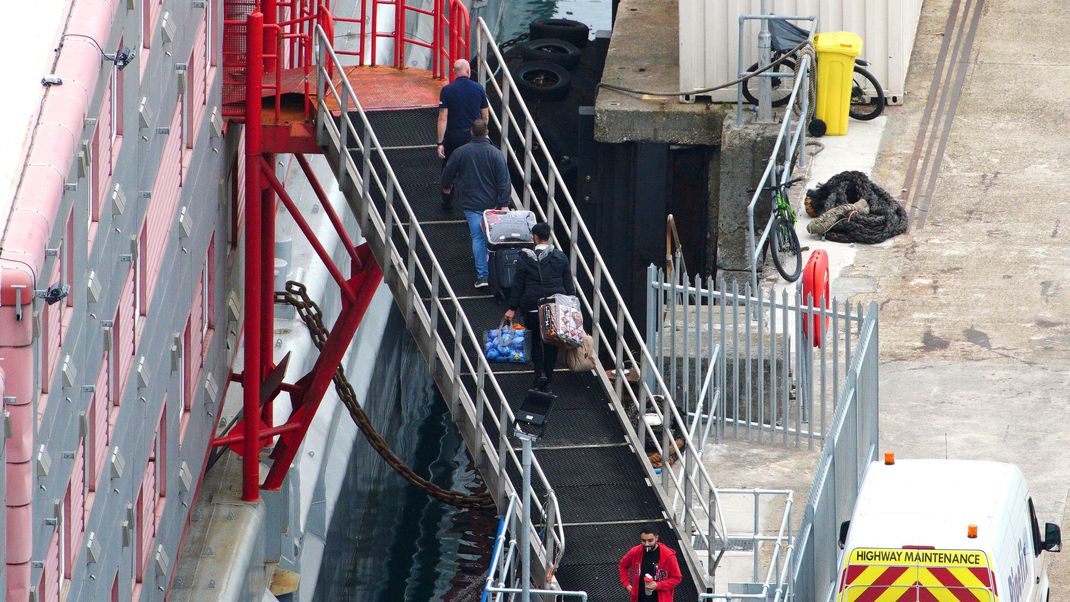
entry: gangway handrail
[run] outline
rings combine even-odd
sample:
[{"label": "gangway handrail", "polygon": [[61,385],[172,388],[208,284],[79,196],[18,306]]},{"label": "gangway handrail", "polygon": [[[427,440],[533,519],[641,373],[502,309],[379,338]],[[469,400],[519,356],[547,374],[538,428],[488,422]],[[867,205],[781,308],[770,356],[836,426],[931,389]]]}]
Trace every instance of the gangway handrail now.
[{"label": "gangway handrail", "polygon": [[[754,519],[751,533],[729,534],[727,539],[752,542],[751,551],[753,562],[751,579],[762,586],[760,592],[750,593],[700,593],[698,600],[722,600],[728,602],[750,600],[766,602],[785,602],[793,592],[792,569],[794,565],[795,540],[791,532],[791,521],[794,505],[794,490],[750,488],[723,488],[720,493],[727,496],[746,496],[752,498],[754,506]],[[761,498],[766,496],[784,497],[784,506],[776,535],[763,535],[760,517]],[[762,543],[772,543],[773,547],[763,580],[759,582]]]},{"label": "gangway handrail", "polygon": [[[478,466],[486,449],[495,453],[485,458],[498,477],[500,503],[515,492],[505,465],[509,461],[518,471],[522,470],[521,460],[507,439],[514,414],[482,351],[483,347],[430,244],[390,164],[352,85],[344,75],[340,61],[322,27],[316,25],[317,136],[328,135],[339,145],[339,162],[337,175],[339,187],[344,189],[347,176],[363,194],[363,202],[358,205],[358,218],[363,235],[370,240],[373,234],[380,236],[386,258],[379,257],[385,280],[396,270],[396,282],[403,282],[408,292],[408,304],[403,309],[419,318],[433,341],[435,349],[428,361],[432,370],[437,360],[449,367],[453,386],[451,405],[461,404],[473,422],[482,444],[472,451]],[[560,514],[557,498],[537,458],[532,458],[533,473],[546,493],[546,503],[534,497],[533,509],[547,526],[545,542],[536,537],[531,540],[540,546],[539,553],[551,567],[556,565],[565,546],[564,527],[557,518]],[[447,309],[453,309],[453,321],[446,320],[445,325],[454,341],[454,350],[447,349],[438,332],[439,317],[449,316]],[[485,407],[489,403],[492,409],[491,419],[498,431],[497,446],[483,422]],[[463,367],[476,379],[475,401],[461,381]],[[418,276],[433,300],[430,312],[419,299]],[[385,215],[381,215],[372,200],[372,185],[385,199]],[[340,121],[336,124],[326,102],[328,94],[338,102]],[[350,142],[364,158],[359,170],[349,151]],[[397,234],[408,250],[404,256],[393,239]],[[341,91],[329,74],[336,65]],[[353,113],[359,117],[363,131],[356,129],[352,120]],[[380,161],[380,167],[373,164],[373,155]],[[494,399],[488,397],[487,380]],[[547,555],[548,549],[557,553]]]},{"label": "gangway handrail", "polygon": [[[794,78],[792,89],[777,136],[761,178],[747,206],[747,220],[748,260],[751,274],[750,283],[752,292],[758,290],[757,267],[759,252],[770,237],[776,213],[771,210],[760,237],[755,241],[755,210],[758,202],[770,187],[767,183],[772,176],[773,187],[784,184],[791,178],[793,163],[797,162],[804,167],[810,96],[808,92],[812,66],[811,54],[802,52],[796,72],[802,76]],[[739,35],[740,45],[738,71],[744,74],[742,46],[744,23],[749,20],[810,20],[815,24],[809,35],[811,40],[816,29],[816,17],[761,15],[750,16],[743,15],[739,17]],[[737,101],[737,127],[741,126],[742,89],[746,82],[738,83]],[[798,122],[792,129],[793,109],[796,105],[800,90],[808,90],[802,96]],[[783,152],[783,166],[778,166],[778,156],[786,138],[791,138]],[[760,74],[767,77],[771,74]]]},{"label": "gangway handrail", "polygon": [[[724,524],[715,484],[699,457],[689,454],[674,466],[669,465],[669,430],[684,438],[686,448],[694,448],[687,423],[683,418],[628,309],[610,272],[593,239],[526,105],[486,22],[480,17],[477,22],[475,47],[479,81],[500,98],[500,112],[491,102],[490,119],[500,135],[501,149],[523,178],[523,189],[520,194],[513,190],[513,202],[519,206],[534,211],[539,218],[551,225],[553,242],[560,248],[569,250],[570,267],[575,277],[579,267],[591,284],[589,293],[577,279],[577,295],[591,319],[595,358],[602,350],[612,357],[616,374],[621,375],[625,364],[640,366],[643,376],[640,380],[638,395],[619,378],[612,384],[603,370],[596,371],[623,418],[626,414],[623,394],[627,393],[632,406],[639,410],[636,424],[625,418],[624,423],[647,475],[654,484],[662,503],[685,534],[692,533],[695,510],[706,513],[707,533],[697,532],[709,551],[715,549],[714,540],[724,541]],[[704,486],[709,503],[689,504],[682,516],[672,508],[672,489],[690,501],[694,492],[701,494]],[[644,451],[646,435],[651,437],[657,450],[666,461],[659,478]],[[658,441],[645,416],[649,406],[667,428],[662,428],[662,441]],[[697,570],[701,563],[691,542],[682,536],[682,547],[691,567]],[[524,142],[520,154],[510,142],[511,127]],[[712,575],[718,560],[711,553],[705,569]],[[544,208],[533,185],[533,178],[542,187]],[[686,468],[691,463],[697,463],[698,481]],[[512,104],[515,99],[524,123],[513,114]],[[586,245],[588,257],[578,249],[580,244]],[[616,335],[611,337],[606,334],[606,324]],[[501,74],[502,84],[494,77],[489,74]],[[564,198],[566,213],[559,202],[560,197]],[[544,174],[540,159],[548,172]],[[538,157],[533,149],[540,148]]]},{"label": "gangway handrail", "polygon": [[[517,545],[516,529],[523,528],[518,515],[518,510],[522,505],[520,499],[514,494],[510,498],[506,511],[500,520],[499,527],[495,540],[490,566],[481,598],[481,602],[487,602],[490,594],[498,594],[495,598],[495,602],[499,601],[503,593],[520,593],[521,589],[509,586],[511,574],[513,553]],[[530,589],[530,593],[551,595],[566,598],[579,598],[586,601],[588,596],[587,592],[581,591]],[[510,538],[509,533],[515,534]],[[507,547],[508,551],[502,552]]]}]

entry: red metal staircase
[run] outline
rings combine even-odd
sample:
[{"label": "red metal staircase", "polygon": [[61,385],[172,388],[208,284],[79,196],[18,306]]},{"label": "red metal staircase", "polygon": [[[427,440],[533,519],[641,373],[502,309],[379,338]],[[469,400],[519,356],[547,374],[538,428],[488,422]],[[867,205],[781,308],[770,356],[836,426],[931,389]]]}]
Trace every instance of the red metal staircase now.
[{"label": "red metal staircase", "polygon": [[[354,64],[328,70],[331,78],[350,77],[362,67],[377,67],[376,47],[381,39],[393,40],[393,57],[388,67],[402,71],[408,46],[424,47],[431,51],[431,71],[410,70],[413,77],[429,76],[440,81],[452,75],[451,63],[469,55],[470,22],[467,11],[459,0],[429,0],[430,9],[406,0],[356,0],[349,17],[334,16],[329,0],[225,0],[223,30],[223,112],[228,124],[243,123],[245,142],[244,271],[244,368],[231,378],[243,386],[243,417],[229,434],[215,438],[213,446],[229,446],[243,456],[243,500],[257,501],[260,487],[278,490],[383,275],[365,244],[355,247],[303,154],[323,153],[315,141],[314,126],[316,95],[313,42],[317,25],[335,42],[338,29],[355,29],[360,38],[355,48],[335,53],[353,58]],[[291,215],[339,287],[343,307],[313,368],[295,383],[282,383],[286,365],[274,365],[271,342],[274,329],[274,257],[276,208],[280,203]],[[274,170],[276,153],[294,154],[351,259],[348,274],[337,265],[285,189]],[[274,424],[272,400],[281,392],[288,392],[293,410],[284,424]],[[433,19],[433,40],[427,43],[408,32],[407,19]],[[270,470],[262,485],[259,477],[260,451],[276,437]],[[393,6],[393,31],[379,32],[379,6]],[[399,106],[408,106],[404,92],[397,94]]]}]

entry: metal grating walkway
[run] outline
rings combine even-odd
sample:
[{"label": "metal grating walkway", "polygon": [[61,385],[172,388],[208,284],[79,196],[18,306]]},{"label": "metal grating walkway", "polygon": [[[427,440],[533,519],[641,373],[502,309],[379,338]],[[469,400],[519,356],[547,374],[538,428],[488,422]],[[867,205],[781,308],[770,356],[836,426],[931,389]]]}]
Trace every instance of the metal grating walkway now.
[{"label": "metal grating walkway", "polygon": [[[617,577],[617,562],[623,553],[638,543],[638,525],[652,521],[659,525],[662,541],[679,552],[681,546],[666,520],[658,498],[626,438],[624,430],[601,383],[591,374],[558,370],[553,386],[559,400],[545,437],[536,444],[535,453],[558,497],[568,545],[556,575],[564,589],[587,591],[591,600],[619,599],[624,594]],[[505,308],[489,296],[471,287],[475,278],[468,227],[458,206],[450,214],[439,209],[439,162],[434,149],[437,108],[369,112],[369,121],[385,149],[388,160],[446,274],[450,285],[461,299],[463,311],[476,330],[496,327]],[[513,410],[517,408],[533,377],[528,365],[492,364],[495,375]],[[682,601],[698,598],[686,561],[680,556],[678,561],[685,577],[675,596]],[[462,383],[475,396],[475,375],[463,374]],[[453,343],[447,328],[439,324],[440,337],[448,350]],[[392,240],[403,256],[407,242],[397,233]],[[372,194],[372,200],[381,211],[386,206],[382,195]],[[519,489],[520,477],[510,465],[509,478]],[[494,437],[499,436],[489,416],[483,422]],[[363,159],[350,144],[350,153],[358,166]],[[519,450],[519,442],[512,440],[514,448]],[[545,493],[535,487],[536,496]]]}]

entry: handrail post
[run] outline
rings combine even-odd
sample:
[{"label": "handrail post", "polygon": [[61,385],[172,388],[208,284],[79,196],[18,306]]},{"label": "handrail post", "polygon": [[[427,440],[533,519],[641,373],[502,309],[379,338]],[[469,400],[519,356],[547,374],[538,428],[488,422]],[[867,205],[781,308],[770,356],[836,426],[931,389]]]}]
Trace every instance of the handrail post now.
[{"label": "handrail post", "polygon": [[531,470],[533,437],[523,433],[518,427],[516,433],[522,442],[522,522],[520,530],[520,538],[522,565],[521,602],[530,602],[531,590],[530,555],[531,547],[529,539],[532,526],[530,513],[531,499]]},{"label": "handrail post", "polygon": [[557,178],[551,173],[548,182],[546,209],[546,222],[553,232],[556,203],[556,192]]},{"label": "handrail post", "polygon": [[507,452],[510,446],[508,435],[508,430],[510,426],[507,413],[508,407],[504,402],[498,409],[498,429],[499,433],[498,452],[498,469],[499,499],[504,499],[507,491],[508,472],[506,468]]},{"label": "handrail post", "polygon": [[555,531],[557,522],[557,504],[556,499],[551,491],[547,497],[546,524],[545,522],[546,540],[544,545],[548,567],[546,567],[548,572],[556,568],[556,559],[555,555],[556,551],[556,535]]},{"label": "handrail post", "polygon": [[[339,105],[341,118],[339,126],[339,151],[342,159],[339,163],[336,175],[339,188],[343,188],[343,181],[345,170],[345,156],[348,151],[348,145],[349,129],[345,121],[344,116],[348,113],[349,105],[349,101],[348,86],[343,86],[340,95]],[[363,152],[368,153],[368,149],[366,146]]]},{"label": "handrail post", "polygon": [[529,120],[525,120],[524,146],[523,187],[522,205],[525,210],[529,210],[531,205],[531,186],[532,150],[532,122]]},{"label": "handrail post", "polygon": [[[328,79],[326,42],[320,39],[316,49],[317,61],[316,70],[317,78],[317,108],[316,131],[317,142],[321,143],[325,142],[324,137],[326,114],[326,104],[325,100],[326,88],[326,79]],[[323,37],[317,35],[317,39]]]},{"label": "handrail post", "polygon": [[[395,188],[394,181],[392,178],[387,181],[386,197],[383,211],[384,215],[384,238],[385,254],[387,258],[385,264],[382,268],[384,282],[389,282],[389,279],[395,271],[393,259],[393,253],[395,249],[395,244],[393,235],[394,223],[394,213],[393,208],[395,196]],[[365,124],[366,129],[369,126]]]},{"label": "handrail post", "polygon": [[[758,111],[758,123],[771,123],[773,119],[771,102],[772,90],[772,79],[768,77],[759,77],[760,88]],[[771,38],[768,19],[760,19],[760,32],[758,38],[759,60],[759,68],[769,65],[771,61]],[[770,0],[761,0],[761,13],[765,15],[772,14]]]},{"label": "handrail post", "polygon": [[804,55],[802,59],[804,66],[802,70],[802,81],[799,88],[803,93],[801,109],[800,129],[801,133],[800,138],[800,149],[798,153],[798,163],[799,167],[805,169],[807,166],[807,159],[806,155],[808,128],[806,126],[806,117],[809,113],[809,104],[810,98],[809,89],[810,73],[812,66],[809,55]]},{"label": "handrail post", "polygon": [[[409,225],[407,250],[408,254],[406,266],[407,289],[409,290],[408,306],[407,309],[409,314],[415,313],[417,304],[421,301],[416,288],[416,257],[417,249],[415,243],[417,238],[415,221],[411,221]],[[430,332],[434,335],[434,330]]]},{"label": "handrail post", "polygon": [[[478,54],[476,58],[477,66],[477,75],[478,81],[485,89],[487,80],[488,71],[487,58],[488,54],[486,46],[488,42],[484,35],[481,27],[476,27],[476,47],[478,50]],[[451,22],[451,33],[454,26]]]},{"label": "handrail post", "polygon": [[693,532],[693,515],[692,511],[693,495],[693,489],[689,475],[691,468],[695,462],[701,462],[701,457],[697,456],[692,446],[688,446],[685,451],[685,461],[683,462],[682,471],[684,475],[684,532],[688,534]]},{"label": "handrail post", "polygon": [[[431,333],[437,333],[439,318],[439,313],[440,298],[439,300],[441,276],[438,270],[433,270],[432,273],[430,299],[430,327],[429,329]],[[438,353],[431,353],[429,361],[429,372],[433,374],[438,360]]]},{"label": "handrail post", "polygon": [[501,122],[500,133],[501,137],[500,144],[500,149],[502,153],[508,156],[509,144],[509,137],[511,90],[511,86],[508,85],[507,79],[503,77],[502,91],[501,112],[500,118]]},{"label": "handrail post", "polygon": [[[363,196],[358,217],[358,222],[363,231],[367,231],[369,224],[370,212],[374,206],[373,204],[371,186],[371,154],[370,150],[371,142],[371,135],[370,128],[366,128],[362,140],[362,146],[360,150],[363,155],[361,172],[362,178],[362,194]],[[344,163],[345,159],[343,155],[340,162]]]},{"label": "handrail post", "polygon": [[461,378],[461,372],[462,368],[461,359],[463,348],[463,329],[462,314],[460,309],[455,307],[456,313],[453,324],[453,330],[452,334],[454,338],[453,363],[454,391],[451,401],[451,412],[456,412],[460,407],[461,392],[463,385]]},{"label": "handrail post", "polygon": [[[593,289],[594,293],[591,300],[592,308],[592,339],[593,357],[598,357],[599,353],[601,338],[600,334],[603,330],[599,328],[601,316],[601,310],[603,298],[599,292],[601,288],[602,276],[602,264],[596,264],[593,282]],[[618,341],[624,337],[618,336]]]},{"label": "handrail post", "polygon": [[670,431],[673,425],[672,419],[671,408],[672,401],[670,395],[662,395],[662,456],[662,484],[667,494],[669,489],[670,477],[670,469],[669,462],[671,454],[670,441]]},{"label": "handrail post", "polygon": [[[707,564],[709,580],[712,584],[716,582],[715,577],[717,563],[716,558],[715,544],[718,538],[715,537],[716,529],[717,512],[718,510],[715,498],[711,497],[709,501],[708,520],[708,532],[709,542],[707,548]],[[723,546],[728,542],[722,541]]]},{"label": "handrail post", "polygon": [[[485,409],[485,400],[487,397],[485,393],[485,383],[486,371],[484,362],[480,362],[477,368],[476,385],[476,429],[480,431],[483,427],[483,421]],[[483,446],[479,445],[475,451],[473,460],[476,466],[480,465],[483,459]]]}]

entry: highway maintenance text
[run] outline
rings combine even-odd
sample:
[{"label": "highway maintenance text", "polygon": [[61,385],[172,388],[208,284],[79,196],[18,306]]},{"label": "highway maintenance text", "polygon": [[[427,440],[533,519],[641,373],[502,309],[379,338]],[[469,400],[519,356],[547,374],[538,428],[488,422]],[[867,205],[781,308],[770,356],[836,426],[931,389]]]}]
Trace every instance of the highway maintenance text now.
[{"label": "highway maintenance text", "polygon": [[976,551],[939,550],[896,549],[855,549],[851,555],[851,564],[873,563],[882,564],[905,564],[947,566],[987,566],[984,554]]}]

